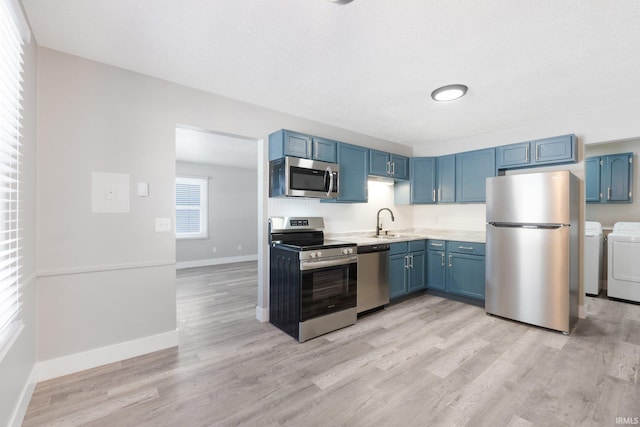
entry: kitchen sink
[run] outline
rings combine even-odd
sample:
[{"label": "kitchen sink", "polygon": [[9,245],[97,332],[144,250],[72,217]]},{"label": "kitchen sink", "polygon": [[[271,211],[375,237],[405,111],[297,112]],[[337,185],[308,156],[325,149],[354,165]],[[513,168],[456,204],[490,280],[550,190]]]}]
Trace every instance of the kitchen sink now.
[{"label": "kitchen sink", "polygon": [[379,235],[373,235],[370,237],[383,239],[390,238],[396,238],[403,237],[397,234],[381,234]]}]

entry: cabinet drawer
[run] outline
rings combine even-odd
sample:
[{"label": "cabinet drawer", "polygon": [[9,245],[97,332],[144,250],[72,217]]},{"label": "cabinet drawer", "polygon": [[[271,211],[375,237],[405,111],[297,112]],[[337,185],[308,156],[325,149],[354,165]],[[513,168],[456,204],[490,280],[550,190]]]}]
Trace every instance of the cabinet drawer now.
[{"label": "cabinet drawer", "polygon": [[447,249],[449,252],[481,255],[485,255],[485,244],[483,243],[470,242],[460,241],[448,241],[447,244]]},{"label": "cabinet drawer", "polygon": [[409,241],[408,244],[408,250],[409,252],[420,251],[424,251],[425,249],[425,240],[416,240],[414,241]]},{"label": "cabinet drawer", "polygon": [[445,247],[446,243],[444,240],[428,240],[427,243],[427,249],[432,250],[441,250],[443,251],[447,248]]}]

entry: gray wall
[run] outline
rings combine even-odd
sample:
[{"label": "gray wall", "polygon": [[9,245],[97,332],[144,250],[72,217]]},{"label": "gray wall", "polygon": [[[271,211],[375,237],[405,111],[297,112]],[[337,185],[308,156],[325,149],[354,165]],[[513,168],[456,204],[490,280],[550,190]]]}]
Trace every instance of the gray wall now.
[{"label": "gray wall", "polygon": [[[219,260],[225,258],[229,258],[253,256],[257,257],[258,249],[258,207],[257,170],[189,162],[176,162],[176,175],[208,177],[208,225],[209,239],[176,239],[176,262],[181,263],[193,261]],[[212,252],[215,246],[216,252]],[[242,249],[238,250],[240,244]]]},{"label": "gray wall", "polygon": [[21,190],[22,224],[22,287],[22,308],[21,317],[25,328],[0,363],[0,426],[9,425],[16,410],[26,411],[26,407],[18,407],[28,403],[21,397],[30,395],[29,388],[34,385],[29,382],[36,360],[36,254],[36,111],[37,95],[36,91],[37,61],[37,49],[34,40],[24,48],[23,81],[23,115],[21,172],[22,178]]},{"label": "gray wall", "polygon": [[586,219],[592,221],[597,221],[602,223],[603,227],[612,227],[615,222],[623,221],[640,222],[640,193],[638,193],[640,186],[640,174],[638,162],[638,155],[640,152],[640,139],[633,139],[631,140],[592,145],[586,146],[585,153],[586,157],[629,152],[634,152],[633,203],[607,204],[594,204],[588,203],[586,206]]},{"label": "gray wall", "polygon": [[[174,214],[175,130],[177,124],[265,141],[274,130],[286,128],[365,146],[410,154],[410,149],[393,143],[200,91],[44,48],[39,48],[38,153],[39,212],[43,212],[38,223],[38,326],[38,360],[43,361],[176,330],[175,273],[176,246],[174,233],[155,233],[155,218],[172,218]],[[91,171],[131,174],[131,184],[149,182],[150,197],[140,198],[131,194],[131,212],[119,214],[91,214]],[[258,205],[258,233],[262,239],[257,252],[266,251],[266,196]],[[258,192],[265,195],[264,183],[268,174],[263,161],[258,171]],[[266,308],[268,291],[265,285],[259,290],[258,305]],[[261,263],[259,281],[264,282],[268,267]],[[261,157],[266,160],[266,144],[259,143]]]}]

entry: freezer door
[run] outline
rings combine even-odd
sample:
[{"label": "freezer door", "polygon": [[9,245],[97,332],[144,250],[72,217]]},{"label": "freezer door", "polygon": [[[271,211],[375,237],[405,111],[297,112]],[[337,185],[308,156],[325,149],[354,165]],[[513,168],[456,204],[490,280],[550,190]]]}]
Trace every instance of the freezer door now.
[{"label": "freezer door", "polygon": [[497,227],[488,223],[486,245],[485,308],[488,313],[568,333],[570,327],[570,227],[566,226],[553,228]]},{"label": "freezer door", "polygon": [[486,206],[487,222],[511,223],[548,224],[570,224],[570,173],[566,171],[491,177],[487,179],[487,195]]}]

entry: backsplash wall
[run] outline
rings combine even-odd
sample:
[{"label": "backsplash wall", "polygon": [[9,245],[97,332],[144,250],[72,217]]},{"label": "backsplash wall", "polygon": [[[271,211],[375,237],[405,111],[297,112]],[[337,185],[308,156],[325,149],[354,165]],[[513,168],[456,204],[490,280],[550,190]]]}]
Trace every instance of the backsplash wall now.
[{"label": "backsplash wall", "polygon": [[326,232],[334,233],[362,231],[375,232],[376,216],[379,209],[384,208],[390,208],[394,214],[395,219],[393,223],[388,212],[381,213],[381,221],[383,229],[398,230],[413,228],[413,206],[394,206],[394,195],[393,186],[383,182],[371,180],[368,183],[368,203],[322,203],[318,200],[310,199],[284,198],[269,198],[268,203],[269,217],[276,216],[324,216]]},{"label": "backsplash wall", "polygon": [[414,205],[414,228],[439,229],[452,229],[478,231],[485,231],[486,206],[483,202],[478,204],[452,204],[430,205]]}]

